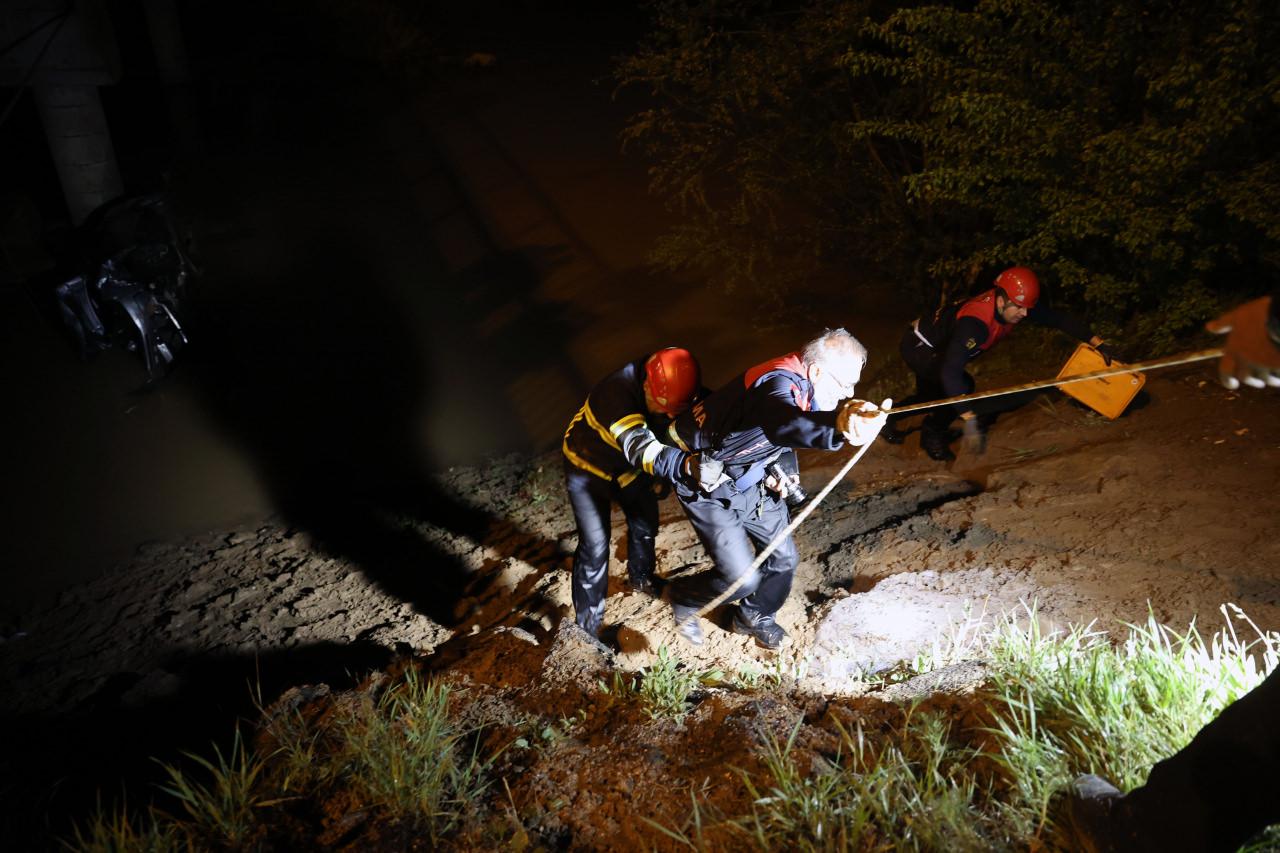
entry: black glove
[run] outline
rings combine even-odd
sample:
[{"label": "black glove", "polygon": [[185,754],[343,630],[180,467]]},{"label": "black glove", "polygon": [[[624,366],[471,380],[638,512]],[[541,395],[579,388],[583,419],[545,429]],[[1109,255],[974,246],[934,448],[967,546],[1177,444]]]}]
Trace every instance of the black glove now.
[{"label": "black glove", "polygon": [[1123,361],[1119,354],[1114,346],[1106,342],[1101,342],[1094,348],[1104,359],[1105,365],[1109,367],[1113,361]]},{"label": "black glove", "polygon": [[729,479],[724,473],[724,467],[723,462],[716,460],[705,454],[700,453],[689,456],[689,467],[692,484],[700,491],[708,494],[713,491],[721,484]]},{"label": "black glove", "polygon": [[977,417],[963,418],[963,447],[966,452],[979,457],[985,452],[986,444],[986,430]]}]

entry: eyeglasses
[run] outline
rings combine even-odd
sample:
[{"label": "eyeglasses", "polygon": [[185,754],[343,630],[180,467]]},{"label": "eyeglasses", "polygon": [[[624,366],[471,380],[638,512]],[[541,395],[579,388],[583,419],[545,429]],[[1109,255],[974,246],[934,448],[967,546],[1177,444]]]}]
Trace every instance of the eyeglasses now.
[{"label": "eyeglasses", "polygon": [[848,397],[852,395],[856,387],[856,383],[860,378],[860,371],[852,380],[848,381],[843,380],[832,370],[828,368],[826,373],[831,379],[840,389],[842,398]]}]

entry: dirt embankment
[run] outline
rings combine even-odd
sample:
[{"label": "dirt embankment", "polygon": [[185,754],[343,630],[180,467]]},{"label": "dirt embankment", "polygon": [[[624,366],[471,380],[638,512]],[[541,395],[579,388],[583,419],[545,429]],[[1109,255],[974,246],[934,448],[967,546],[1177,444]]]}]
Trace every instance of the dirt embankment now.
[{"label": "dirt embankment", "polygon": [[[798,532],[801,562],[792,595],[778,615],[792,641],[777,655],[725,630],[728,612],[712,614],[704,647],[680,645],[665,601],[623,590],[621,518],[615,518],[615,561],[602,648],[561,628],[571,622],[569,568],[575,533],[554,454],[532,460],[513,457],[441,474],[440,487],[482,509],[492,521],[478,538],[403,516],[386,518],[384,526],[466,572],[460,592],[432,586],[443,564],[419,565],[424,593],[412,599],[349,553],[271,520],[183,541],[147,544],[127,567],[67,591],[54,607],[32,615],[0,647],[4,715],[31,731],[30,752],[56,733],[187,715],[186,747],[212,736],[196,722],[230,726],[229,711],[243,711],[246,677],[266,702],[293,683],[322,680],[339,689],[397,657],[412,656],[463,690],[457,712],[502,738],[583,715],[573,734],[508,761],[512,797],[550,831],[587,848],[627,838],[633,812],[674,819],[698,784],[728,805],[745,794],[725,769],[757,760],[762,734],[786,732],[801,718],[818,726],[804,737],[821,738],[828,705],[881,715],[881,702],[914,692],[959,691],[981,680],[981,668],[868,697],[856,674],[930,651],[967,619],[969,625],[1033,605],[1045,625],[1094,623],[1105,630],[1155,617],[1175,627],[1217,628],[1222,603],[1236,603],[1265,630],[1280,629],[1280,541],[1276,536],[1280,399],[1225,392],[1198,371],[1154,379],[1148,405],[1113,423],[1051,397],[1000,418],[986,456],[941,467],[920,455],[914,438],[901,447],[878,444]],[[683,725],[656,723],[597,688],[608,673],[651,666],[664,645],[691,668],[742,675],[776,672],[792,679],[790,692],[764,697],[731,689],[704,693]],[[677,503],[665,500],[657,551],[663,575],[706,569],[705,555]],[[801,462],[812,494],[836,471],[844,455],[804,454]],[[100,767],[95,782],[106,785],[114,767]],[[136,746],[161,750],[171,745],[159,739]]]}]

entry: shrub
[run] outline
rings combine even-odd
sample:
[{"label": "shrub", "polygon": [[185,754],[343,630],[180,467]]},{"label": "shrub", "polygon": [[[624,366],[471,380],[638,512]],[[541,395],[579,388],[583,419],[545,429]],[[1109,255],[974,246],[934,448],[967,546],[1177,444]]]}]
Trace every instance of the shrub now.
[{"label": "shrub", "polygon": [[822,263],[877,269],[916,291],[917,307],[929,307],[990,282],[992,271],[1016,262],[1036,268],[1060,300],[1088,308],[1104,335],[1125,330],[1130,344],[1150,355],[1174,348],[1224,301],[1268,290],[1280,282],[1280,156],[1271,141],[1280,129],[1280,19],[1252,0],[1198,0],[1154,14],[1137,2],[1046,3],[1041,0],[986,0],[902,6],[858,0],[822,0],[780,10],[758,0],[658,2],[653,35],[617,67],[620,83],[648,88],[655,103],[632,118],[624,137],[653,157],[652,187],[686,216],[655,253],[668,266],[702,266],[726,282],[751,283],[775,299]]}]

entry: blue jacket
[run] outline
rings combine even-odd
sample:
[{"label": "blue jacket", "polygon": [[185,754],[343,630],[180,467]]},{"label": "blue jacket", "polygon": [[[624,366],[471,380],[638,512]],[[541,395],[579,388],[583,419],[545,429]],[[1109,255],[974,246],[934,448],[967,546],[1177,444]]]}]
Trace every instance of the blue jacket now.
[{"label": "blue jacket", "polygon": [[813,411],[813,387],[807,377],[799,353],[792,353],[756,366],[737,377],[677,418],[672,426],[680,446],[691,451],[709,451],[711,457],[725,463],[727,473],[736,480],[758,463],[776,458],[784,448],[839,449],[845,440],[836,427],[837,412]]}]

